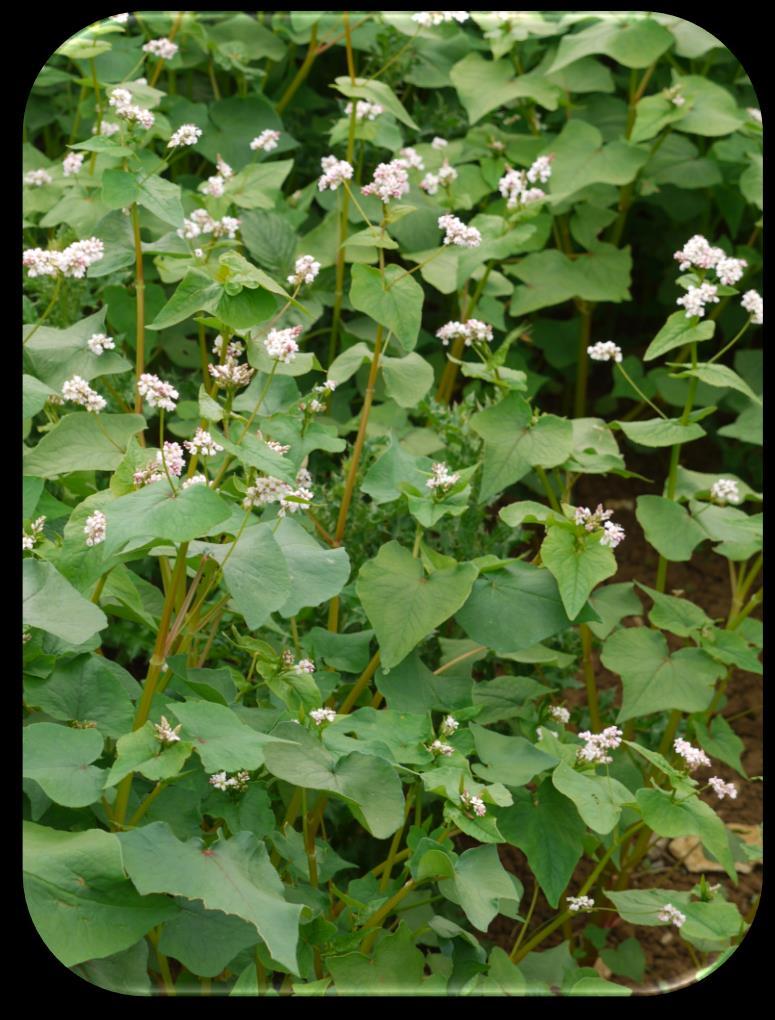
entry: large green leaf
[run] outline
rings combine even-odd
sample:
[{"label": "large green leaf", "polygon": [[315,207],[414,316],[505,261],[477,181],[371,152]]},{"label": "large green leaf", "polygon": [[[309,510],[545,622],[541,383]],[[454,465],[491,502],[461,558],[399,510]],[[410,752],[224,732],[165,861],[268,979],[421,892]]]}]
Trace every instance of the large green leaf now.
[{"label": "large green leaf", "polygon": [[608,775],[603,776],[579,772],[562,762],[555,768],[551,780],[558,791],[573,801],[581,817],[592,830],[601,834],[606,834],[612,831],[619,819],[623,805],[633,802],[633,794],[619,781]]},{"label": "large green leaf", "polygon": [[416,995],[422,986],[426,958],[415,944],[411,929],[405,924],[400,924],[396,931],[387,935],[379,942],[372,959],[359,952],[327,957],[326,964],[334,979],[337,995]]},{"label": "large green leaf", "polygon": [[38,707],[55,719],[68,722],[93,722],[101,734],[115,739],[131,728],[134,711],[128,693],[103,656],[88,654],[79,656],[68,661],[60,659],[49,677],[44,680],[32,677],[25,679],[25,700],[28,706]]},{"label": "large green leaf", "polygon": [[538,773],[554,767],[558,759],[540,750],[523,737],[515,736],[505,736],[472,723],[469,728],[474,740],[476,753],[483,765],[474,764],[473,771],[477,776],[489,783],[501,783],[510,787],[523,786],[532,780]]},{"label": "large green leaf", "polygon": [[579,536],[568,527],[557,525],[549,528],[541,547],[541,561],[556,579],[565,610],[571,620],[575,618],[583,608],[595,587],[602,581],[616,573],[618,564],[611,548],[603,545],[598,539],[587,534]]},{"label": "large green leaf", "polygon": [[518,98],[528,98],[534,100],[546,109],[556,110],[561,92],[560,88],[541,75],[533,73],[516,76],[510,60],[487,60],[478,53],[473,52],[468,54],[451,68],[449,76],[468,115],[469,123],[474,124],[489,112]]},{"label": "large green leaf", "polygon": [[694,795],[676,800],[669,792],[657,789],[642,789],[637,792],[636,798],[646,825],[659,835],[670,838],[691,835],[698,836],[706,849],[724,868],[733,881],[738,880],[731,851],[728,832],[722,820],[710,806]]},{"label": "large green leaf", "polygon": [[[455,618],[470,638],[500,654],[521,651],[569,628],[571,623],[564,609],[556,582],[548,570],[520,561],[510,561],[505,568],[484,573],[475,582],[469,599]],[[576,622],[584,622],[593,616],[588,610]]]},{"label": "large green leaf", "polygon": [[173,294],[151,323],[147,323],[147,328],[153,330],[162,330],[185,320],[200,311],[214,312],[223,293],[223,287],[213,281],[209,275],[198,269],[191,269],[186,273]]},{"label": "large green leaf", "polygon": [[348,76],[342,76],[335,79],[334,87],[343,95],[350,99],[365,99],[377,103],[397,119],[413,130],[419,130],[417,125],[408,113],[391,88],[385,83],[374,79],[356,78],[353,82]]},{"label": "large green leaf", "polygon": [[424,295],[422,288],[408,272],[393,263],[385,267],[384,278],[379,270],[365,265],[353,265],[350,300],[354,308],[367,314],[393,333],[407,352],[413,350],[419,333]]},{"label": "large green leaf", "polygon": [[140,896],[124,874],[118,837],[114,834],[94,829],[78,832],[61,832],[29,822],[23,822],[23,860],[25,896],[32,921],[48,948],[67,967],[89,960],[103,958],[132,946],[152,928],[175,915],[178,908],[164,896]]},{"label": "large green leaf", "polygon": [[290,594],[279,610],[283,617],[295,616],[301,608],[318,605],[332,598],[339,593],[347,581],[350,573],[350,562],[345,549],[324,547],[300,525],[286,517],[274,533],[275,540],[282,550],[286,562],[290,584]]},{"label": "large green leaf", "polygon": [[654,495],[640,495],[636,502],[636,517],[644,532],[646,539],[660,554],[670,561],[683,562],[690,560],[694,549],[707,537],[701,526],[693,519],[682,505],[666,498]]},{"label": "large green leaf", "polygon": [[685,133],[695,134],[708,137],[717,137],[730,134],[739,129],[746,119],[745,114],[728,90],[717,84],[708,77],[700,75],[689,75],[677,78],[676,83],[680,88],[688,109],[685,117],[675,124],[675,130]]},{"label": "large green leaf", "polygon": [[432,386],[434,375],[432,366],[416,352],[412,352],[401,358],[383,357],[381,363],[382,372],[386,392],[400,407],[415,408]]},{"label": "large green leaf", "polygon": [[684,425],[680,419],[671,419],[656,418],[642,421],[621,421],[617,423],[629,440],[641,445],[654,448],[684,444],[700,438],[705,435],[704,429],[694,421]]},{"label": "large green leaf", "polygon": [[403,660],[415,646],[458,610],[467,599],[478,572],[474,565],[466,563],[435,571],[427,578],[420,560],[415,558],[395,540],[382,546],[377,555],[362,566],[356,584],[356,590],[367,616],[375,630],[379,642],[383,667],[390,668]]},{"label": "large green leaf", "polygon": [[102,470],[112,471],[117,468],[124,456],[131,437],[143,431],[147,421],[139,414],[105,414],[95,415],[84,411],[67,414],[45,435],[35,447],[27,452],[24,459],[24,474],[49,479],[76,471]]},{"label": "large green leaf", "polygon": [[[59,392],[64,382],[76,375],[88,381],[100,376],[121,373],[131,368],[130,363],[116,350],[108,350],[98,357],[87,346],[88,339],[95,333],[106,332],[105,325],[106,308],[102,306],[99,311],[82,319],[65,329],[61,329],[44,325],[37,329],[24,349],[24,364],[29,372],[48,386]],[[36,327],[24,326],[23,334],[28,335]]]},{"label": "large green leaf", "polygon": [[40,722],[25,726],[23,737],[24,749],[23,774],[25,778],[34,779],[52,800],[67,807],[82,807],[92,804],[99,799],[103,783],[103,771],[91,764],[101,755],[103,747],[103,736],[95,729],[76,729],[48,722]]},{"label": "large green leaf", "polygon": [[510,309],[511,315],[517,317],[538,309],[562,303],[575,297],[595,302],[600,301],[620,302],[629,300],[632,260],[629,249],[618,249],[608,243],[598,242],[593,249],[572,259],[556,249],[549,249],[528,255],[510,270],[525,285],[514,288]]},{"label": "large green leaf", "polygon": [[215,977],[221,973],[240,951],[256,944],[256,930],[253,925],[239,917],[217,910],[208,910],[196,899],[188,900],[180,898],[178,914],[165,923],[159,941],[159,951],[179,961],[193,974],[203,977]]},{"label": "large green leaf", "polygon": [[706,627],[712,627],[712,621],[701,607],[686,599],[664,594],[638,582],[638,587],[652,599],[653,605],[649,613],[649,620],[652,625],[681,637],[695,636]]},{"label": "large green leaf", "polygon": [[612,12],[605,12],[602,20],[576,33],[566,35],[562,39],[550,71],[554,72],[584,57],[595,54],[605,54],[629,68],[645,68],[654,62],[675,43],[672,34],[654,19],[638,11],[623,17],[614,17]]},{"label": "large green leaf", "polygon": [[646,152],[637,146],[618,140],[604,144],[602,135],[598,128],[583,120],[574,118],[568,121],[552,144],[553,159],[550,192],[553,201],[565,200],[583,188],[595,184],[609,184],[621,186],[632,181],[647,159]]},{"label": "large green leaf", "polygon": [[80,645],[107,626],[107,618],[100,608],[82,596],[50,563],[28,558],[23,561],[23,621],[25,625],[39,628],[73,645]]},{"label": "large green leaf", "polygon": [[206,847],[197,838],[185,843],[179,842],[166,822],[156,822],[120,834],[124,866],[132,881],[141,894],[164,893],[202,901],[207,908],[239,917],[253,925],[274,959],[293,973],[298,973],[297,952],[299,918],[302,907],[285,901],[283,884],[270,862],[265,845],[248,832],[238,833],[228,840],[221,838]]},{"label": "large green leaf", "polygon": [[631,627],[617,630],[605,642],[601,656],[604,666],[622,676],[622,704],[617,721],[621,723],[629,719],[673,709],[688,712],[698,712],[707,708],[712,698],[715,682],[726,670],[699,648],[682,648],[671,655],[663,634],[644,627]]},{"label": "large green leaf", "polygon": [[473,927],[482,932],[486,932],[492,920],[500,911],[501,900],[515,900],[515,890],[511,877],[500,862],[497,849],[494,845],[471,848],[458,857],[454,864],[454,878],[442,880],[439,884],[440,891],[450,899],[459,904]]},{"label": "large green leaf", "polygon": [[700,342],[712,338],[715,330],[715,321],[707,320],[694,324],[691,318],[687,318],[684,312],[678,311],[669,316],[665,324],[650,343],[643,357],[643,361],[650,361],[676,348],[686,344]]},{"label": "large green leaf", "polygon": [[526,792],[511,807],[500,810],[498,814],[498,824],[508,842],[522,850],[548,902],[553,908],[557,907],[561,896],[567,887],[583,852],[583,837],[586,829],[573,802],[559,792],[548,776],[533,794]]},{"label": "large green leaf", "polygon": [[729,945],[729,941],[741,933],[744,928],[744,922],[736,905],[718,897],[709,901],[691,900],[689,892],[670,889],[648,889],[646,890],[612,891],[606,890],[605,894],[615,905],[617,911],[624,920],[634,924],[649,926],[664,925],[658,915],[668,902],[681,911],[686,919],[681,928],[681,937],[707,951],[709,943],[716,943],[715,949],[722,949]]},{"label": "large green leaf", "polygon": [[105,787],[114,786],[127,775],[136,772],[155,782],[172,778],[178,774],[193,750],[191,742],[186,740],[180,740],[168,746],[162,745],[156,737],[153,724],[149,720],[140,729],[126,734],[116,742],[116,759],[105,781]]},{"label": "large green leaf", "polygon": [[212,773],[222,770],[232,772],[244,769],[252,771],[264,764],[265,749],[278,738],[261,733],[242,722],[231,708],[209,701],[170,702],[167,707],[183,725],[182,736],[191,741],[207,772]]},{"label": "large green leaf", "polygon": [[266,745],[264,751],[266,768],[272,775],[303,788],[325,791],[347,803],[355,816],[374,837],[385,840],[403,823],[403,797],[401,783],[393,767],[382,758],[355,751],[340,757],[325,749],[313,735],[290,723],[282,723],[273,732],[284,741]]}]

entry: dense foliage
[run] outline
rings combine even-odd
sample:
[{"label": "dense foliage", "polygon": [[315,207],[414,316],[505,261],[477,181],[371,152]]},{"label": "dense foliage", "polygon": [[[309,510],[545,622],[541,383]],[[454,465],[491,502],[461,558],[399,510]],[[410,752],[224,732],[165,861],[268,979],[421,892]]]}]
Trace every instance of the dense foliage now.
[{"label": "dense foliage", "polygon": [[[27,104],[24,149],[24,718],[25,884],[30,914],[45,944],[65,966],[98,985],[131,994],[621,994],[659,980],[636,937],[613,949],[612,921],[670,928],[689,975],[706,972],[733,951],[750,923],[730,898],[741,865],[759,857],[721,818],[746,782],[741,741],[725,714],[728,683],[760,670],[761,468],[761,116],[744,69],[714,36],[670,15],[533,12],[139,13],[107,19],[62,44],[39,74]],[[731,592],[727,618],[714,618],[670,584],[671,566],[701,557],[727,560]],[[651,838],[695,837],[721,872],[679,888],[647,867]],[[634,516],[659,566],[617,581],[617,558],[634,536],[617,521],[612,481],[637,497]],[[486,934],[495,918],[508,918],[508,939]]]}]

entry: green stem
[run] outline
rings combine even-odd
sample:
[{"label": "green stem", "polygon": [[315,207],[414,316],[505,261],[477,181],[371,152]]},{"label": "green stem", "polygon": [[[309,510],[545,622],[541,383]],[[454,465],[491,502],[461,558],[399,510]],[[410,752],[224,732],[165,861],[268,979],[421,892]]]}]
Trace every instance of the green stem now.
[{"label": "green stem", "polygon": [[667,417],[643,392],[637,385],[624,368],[621,363],[615,363],[616,367],[631,387],[639,396],[644,403],[651,407],[660,417],[667,420]]},{"label": "green stem", "polygon": [[724,346],[717,354],[710,358],[708,364],[712,364],[719,360],[730,348],[736,344],[746,331],[753,320],[749,316],[749,318],[735,337]]},{"label": "green stem", "polygon": [[410,790],[406,797],[404,817],[404,821],[400,828],[396,830],[392,840],[380,882],[380,891],[386,890],[390,881],[392,869],[395,862],[397,852],[408,820],[412,805],[413,792]]},{"label": "green stem", "polygon": [[355,683],[337,711],[338,714],[343,715],[348,714],[353,706],[357,701],[361,694],[368,686],[380,662],[380,654],[379,649],[374,655],[361,675]]},{"label": "green stem", "polygon": [[307,52],[303,61],[295,76],[276,105],[277,112],[281,114],[290,102],[293,97],[308,76],[317,54],[317,23],[312,28]]},{"label": "green stem", "polygon": [[602,729],[595,675],[591,657],[592,635],[589,626],[585,624],[580,624],[579,629],[582,642],[583,656],[583,665],[590,719],[593,732],[600,732]]},{"label": "green stem", "polygon": [[556,513],[561,513],[561,507],[556,494],[549,480],[544,468],[539,466],[535,466],[534,470],[542,485],[549,501],[551,507]]},{"label": "green stem", "polygon": [[[136,387],[144,370],[145,344],[145,289],[142,248],[139,221],[139,212],[137,203],[133,203],[131,207],[131,220],[133,232],[135,255],[136,330],[136,358],[135,377]],[[139,414],[142,409],[142,397],[136,388],[135,400],[135,413]]]},{"label": "green stem", "polygon": [[586,398],[588,374],[588,357],[587,350],[591,334],[591,309],[587,302],[583,301],[579,303],[581,321],[577,357],[577,371],[574,404],[574,418],[584,417],[586,409]]}]

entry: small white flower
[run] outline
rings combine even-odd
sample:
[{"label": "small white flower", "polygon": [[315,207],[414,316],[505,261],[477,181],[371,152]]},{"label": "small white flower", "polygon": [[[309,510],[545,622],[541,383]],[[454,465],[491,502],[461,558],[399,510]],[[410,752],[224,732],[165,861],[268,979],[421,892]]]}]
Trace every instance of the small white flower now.
[{"label": "small white flower", "polygon": [[723,799],[727,797],[733,800],[737,798],[738,794],[737,787],[732,783],[726,783],[719,777],[714,777],[709,778],[708,782],[716,794],[719,799]]},{"label": "small white flower", "polygon": [[213,221],[212,228],[213,236],[217,238],[225,235],[230,239],[234,239],[241,224],[241,219],[229,216],[224,216],[218,221]]},{"label": "small white flower", "polygon": [[228,356],[222,365],[208,365],[208,370],[218,387],[235,388],[246,386],[250,382],[255,370],[243,363],[239,363],[233,358]]},{"label": "small white flower", "polygon": [[49,173],[44,169],[41,168],[29,171],[24,175],[23,180],[24,184],[31,187],[40,187],[51,184],[53,180]]},{"label": "small white flower", "polygon": [[56,276],[61,273],[64,277],[83,278],[89,266],[103,258],[104,254],[104,244],[99,238],[93,237],[80,241],[74,242],[62,251],[48,250],[38,248],[28,249],[23,252],[22,263],[30,278],[38,276]]},{"label": "small white flower", "polygon": [[[371,102],[364,100],[358,100],[355,109],[355,117],[358,122],[365,120],[373,121],[384,112],[384,108],[380,104]],[[353,106],[352,102],[347,102],[344,113],[348,116],[352,113]]]},{"label": "small white flower", "polygon": [[409,191],[409,181],[407,171],[400,160],[395,160],[388,163],[379,163],[373,172],[373,179],[371,183],[361,188],[362,193],[367,196],[374,195],[379,198],[382,203],[386,204],[392,199],[399,199]]},{"label": "small white flower", "polygon": [[106,400],[94,391],[82,377],[76,375],[64,383],[62,389],[62,398],[85,407],[88,412],[99,414],[106,406]]},{"label": "small white flower", "polygon": [[447,187],[458,178],[458,174],[455,168],[450,165],[446,159],[445,159],[442,165],[437,172],[437,179],[442,186]]},{"label": "small white flower", "polygon": [[191,440],[184,441],[184,445],[190,454],[204,457],[209,456],[213,456],[225,449],[216,442],[208,431],[200,427],[198,427],[194,436]]},{"label": "small white flower", "polygon": [[290,488],[280,497],[280,508],[278,511],[278,517],[283,517],[288,513],[293,514],[303,509],[308,508],[314,499],[314,495],[312,491],[303,486],[298,486],[296,489]]},{"label": "small white flower", "polygon": [[702,235],[694,235],[687,241],[682,249],[674,253],[674,259],[679,262],[679,270],[684,271],[692,267],[706,270],[712,268],[720,258],[725,257],[722,249],[711,246],[707,239]]},{"label": "small white flower", "polygon": [[447,140],[439,136],[435,136],[431,143],[431,147],[436,150],[439,151],[447,147],[449,143]]},{"label": "small white flower", "polygon": [[623,738],[623,731],[615,726],[605,728],[601,733],[595,734],[589,731],[579,732],[579,737],[585,741],[585,746],[577,751],[577,756],[580,761],[595,764],[609,764],[614,760],[605,751],[615,749],[620,745]]},{"label": "small white flower", "polygon": [[151,40],[142,46],[143,51],[163,60],[169,60],[173,58],[178,51],[179,46],[167,38],[163,37]]},{"label": "small white flower", "polygon": [[148,404],[153,408],[157,407],[170,412],[175,410],[176,402],[179,398],[179,392],[170,384],[160,379],[157,375],[143,372],[137,384],[138,393],[147,400]]},{"label": "small white flower", "polygon": [[715,271],[721,285],[733,286],[741,279],[747,266],[747,260],[724,256],[724,257],[718,260],[715,267]]},{"label": "small white flower", "polygon": [[90,351],[98,357],[106,350],[111,350],[115,349],[115,344],[113,339],[104,334],[98,333],[91,336],[87,341],[87,345]]},{"label": "small white flower", "polygon": [[570,721],[570,713],[568,709],[562,706],[551,706],[549,712],[553,719],[565,725]]},{"label": "small white flower", "polygon": [[226,180],[230,179],[234,174],[233,168],[227,163],[223,159],[220,154],[217,154],[216,165],[219,175]]},{"label": "small white flower", "polygon": [[451,473],[445,463],[441,462],[432,465],[432,476],[426,482],[426,487],[433,491],[437,491],[446,492],[459,481],[460,475],[457,473]]},{"label": "small white flower", "polygon": [[493,338],[493,331],[491,326],[477,319],[470,319],[466,322],[450,321],[436,331],[436,335],[442,342],[443,346],[448,346],[450,342],[460,338],[464,339],[465,346],[469,347],[477,343],[490,343]]},{"label": "small white flower", "polygon": [[321,267],[320,263],[314,259],[312,255],[303,255],[295,260],[295,272],[287,277],[287,282],[294,286],[299,286],[313,283],[319,272]]},{"label": "small white flower", "polygon": [[438,218],[438,228],[446,232],[443,241],[444,245],[453,245],[467,247],[478,247],[481,243],[481,234],[476,228],[467,226],[458,218],[450,214],[446,214]]},{"label": "small white flower", "polygon": [[440,178],[435,174],[429,172],[424,176],[419,185],[427,194],[432,196],[438,193],[440,185]]},{"label": "small white flower", "polygon": [[215,197],[221,197],[224,192],[225,181],[221,175],[214,175],[209,177],[205,183],[201,184],[199,190],[208,195]]},{"label": "small white flower", "polygon": [[96,131],[96,124],[93,129],[93,133],[97,133],[101,136],[110,137],[118,132],[122,129],[118,123],[111,121],[104,120],[100,123],[99,132]]},{"label": "small white flower", "polygon": [[483,800],[479,797],[464,791],[460,796],[461,804],[465,807],[473,811],[474,815],[481,817],[486,814],[486,806]]},{"label": "small white flower", "polygon": [[310,712],[310,717],[317,726],[321,726],[325,723],[330,723],[335,721],[336,717],[336,713],[333,709],[324,707],[324,708],[315,709]]},{"label": "small white flower", "polygon": [[299,674],[307,674],[312,675],[315,671],[315,663],[308,659],[301,659],[294,667],[295,672]]},{"label": "small white flower", "polygon": [[156,463],[163,471],[165,465],[168,472],[175,477],[180,477],[185,465],[185,460],[182,448],[177,442],[173,442],[165,441],[163,445],[163,454],[160,449],[156,454]]},{"label": "small white flower", "polygon": [[424,170],[424,163],[422,158],[413,147],[404,147],[399,150],[399,157],[405,161],[407,169],[416,169],[420,171]]},{"label": "small white flower", "polygon": [[442,721],[440,728],[441,735],[448,736],[457,731],[459,727],[459,722],[451,715],[447,715]]},{"label": "small white flower", "polygon": [[268,152],[273,150],[277,147],[281,134],[278,130],[265,129],[250,142],[250,148],[254,151],[259,150]]},{"label": "small white flower", "polygon": [[195,257],[200,259],[204,258],[204,253],[203,249],[199,248],[195,248],[193,253]]},{"label": "small white flower", "polygon": [[666,903],[660,910],[657,915],[659,921],[668,924],[672,924],[679,928],[686,922],[686,916],[670,903]]},{"label": "small white flower", "polygon": [[709,303],[718,303],[720,299],[715,284],[703,283],[698,287],[690,286],[685,295],[677,299],[676,303],[684,307],[687,318],[705,316],[705,305]]},{"label": "small white flower", "polygon": [[168,721],[162,714],[160,723],[154,725],[156,739],[163,744],[172,744],[180,741],[179,733],[182,727],[182,723],[173,728]]},{"label": "small white flower", "polygon": [[685,740],[681,738],[677,738],[674,742],[673,746],[676,753],[685,760],[685,761],[690,772],[701,766],[710,767],[711,762],[707,755],[699,748],[695,747]]},{"label": "small white flower", "polygon": [[739,504],[742,500],[737,482],[731,479],[720,478],[711,486],[710,493],[712,500],[720,505],[733,504]]},{"label": "small white flower", "polygon": [[752,289],[744,294],[741,300],[741,307],[750,314],[752,323],[759,325],[763,324],[763,297],[756,291]]},{"label": "small white flower", "polygon": [[613,549],[617,547],[626,537],[624,529],[620,526],[610,521],[606,521],[603,526],[604,531],[600,539],[600,545],[609,547]]},{"label": "small white flower", "polygon": [[762,114],[760,109],[756,108],[746,108],[746,111],[750,118],[760,126],[762,125]]},{"label": "small white flower", "polygon": [[97,510],[87,518],[84,526],[85,542],[87,546],[92,547],[103,542],[106,536],[106,526],[107,522],[106,515],[102,512]]},{"label": "small white flower", "polygon": [[209,783],[215,788],[223,792],[227,791],[230,787],[230,782],[225,771],[222,771],[209,776]]},{"label": "small white flower", "polygon": [[167,143],[167,147],[172,148],[183,146],[191,146],[196,144],[202,135],[202,130],[197,125],[190,123],[185,123],[178,128],[172,135]]},{"label": "small white flower", "polygon": [[435,755],[449,756],[453,754],[454,748],[450,745],[436,739],[431,744],[428,749],[432,753]]},{"label": "small white flower", "polygon": [[604,526],[605,522],[609,520],[613,514],[613,510],[605,510],[599,502],[594,512],[585,507],[579,507],[575,509],[575,523],[578,525],[583,525],[588,532],[593,532]]},{"label": "small white flower", "polygon": [[620,347],[611,341],[601,341],[587,347],[587,353],[591,360],[602,362],[613,360],[619,364],[622,360],[622,351]]},{"label": "small white flower", "polygon": [[79,152],[71,152],[64,158],[62,166],[64,176],[70,176],[78,173],[82,168],[84,158],[84,154]]},{"label": "small white flower", "polygon": [[302,326],[295,326],[280,330],[272,328],[264,341],[264,346],[268,355],[272,358],[284,364],[290,364],[295,358],[299,350],[297,339],[302,331]]},{"label": "small white flower", "polygon": [[280,501],[293,488],[287,483],[270,476],[256,478],[254,484],[248,487],[241,506],[246,510]]},{"label": "small white flower", "polygon": [[183,481],[181,488],[186,489],[193,485],[204,484],[208,484],[207,477],[203,474],[197,473]]},{"label": "small white flower", "polygon": [[155,123],[155,116],[149,111],[132,102],[132,95],[129,90],[122,88],[117,88],[112,90],[109,96],[109,105],[115,109],[116,115],[131,123],[135,122],[147,130]]},{"label": "small white flower", "polygon": [[353,176],[354,171],[352,165],[344,160],[339,160],[332,155],[321,158],[321,168],[324,172],[318,181],[318,190],[323,191],[329,189],[333,191],[337,189],[345,180],[350,180]]},{"label": "small white flower", "polygon": [[29,531],[23,531],[23,536],[22,545],[23,551],[28,551],[32,550],[42,534],[46,519],[45,515],[40,517],[30,523]]},{"label": "small white flower", "polygon": [[575,913],[579,912],[592,910],[595,906],[594,901],[591,897],[584,895],[576,897],[570,896],[565,898],[568,905],[568,910]]}]

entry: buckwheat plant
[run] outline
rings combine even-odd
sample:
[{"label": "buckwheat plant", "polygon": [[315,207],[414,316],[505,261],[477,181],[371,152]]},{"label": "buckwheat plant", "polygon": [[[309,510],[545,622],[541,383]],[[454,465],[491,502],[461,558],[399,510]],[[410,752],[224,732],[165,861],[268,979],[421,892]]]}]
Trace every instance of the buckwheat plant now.
[{"label": "buckwheat plant", "polygon": [[29,912],[45,951],[90,983],[139,996],[624,995],[667,987],[692,981],[724,962],[752,923],[759,870],[758,675],[761,671],[761,113],[745,71],[723,44],[697,26],[661,12],[137,12],[113,15],[64,41],[35,79],[23,143],[23,712],[24,880]]}]

